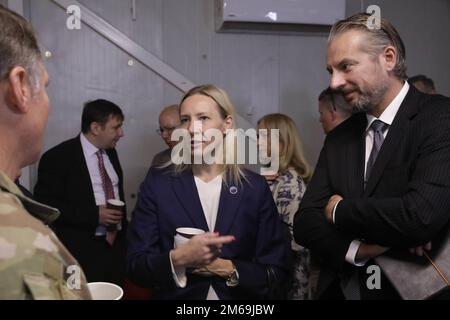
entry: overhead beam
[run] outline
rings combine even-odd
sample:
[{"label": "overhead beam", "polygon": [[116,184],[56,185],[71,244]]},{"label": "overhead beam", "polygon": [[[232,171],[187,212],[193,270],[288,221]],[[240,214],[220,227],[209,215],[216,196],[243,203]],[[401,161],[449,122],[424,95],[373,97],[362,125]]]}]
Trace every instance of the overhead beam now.
[{"label": "overhead beam", "polygon": [[[118,47],[150,69],[184,93],[185,93],[197,85],[169,65],[155,56],[103,19],[77,1],[75,0],[50,0],[66,11],[69,6],[76,5],[81,9],[81,21],[90,27],[109,41],[113,43]],[[239,114],[237,116],[237,121],[240,127],[246,129],[251,128],[252,124]]]},{"label": "overhead beam", "polygon": [[66,11],[69,6],[74,5],[78,6],[81,10],[81,21],[90,27],[95,31],[136,59],[159,75],[174,86],[183,92],[186,92],[196,85],[196,84],[178,72],[176,70],[132,40],[109,23],[84,6],[76,0],[51,0]]}]

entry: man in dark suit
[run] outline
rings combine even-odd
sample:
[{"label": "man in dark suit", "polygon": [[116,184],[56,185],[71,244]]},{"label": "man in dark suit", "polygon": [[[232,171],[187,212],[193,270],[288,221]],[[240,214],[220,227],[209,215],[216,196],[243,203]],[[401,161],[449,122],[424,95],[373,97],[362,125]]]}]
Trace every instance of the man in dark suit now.
[{"label": "man in dark suit", "polygon": [[323,90],[320,94],[318,99],[319,103],[318,107],[320,115],[320,122],[322,126],[324,133],[327,134],[339,125],[344,121],[351,116],[351,108],[350,108],[341,94],[332,90],[328,87],[327,89]]},{"label": "man in dark suit", "polygon": [[294,232],[296,241],[309,248],[322,258],[322,268],[317,293],[318,298],[374,299],[379,298],[399,298],[387,279],[381,277],[381,289],[368,290],[367,284],[367,267],[373,264],[371,260],[391,249],[406,250],[413,247],[419,256],[436,237],[448,229],[450,213],[450,99],[442,96],[432,96],[422,94],[406,82],[405,50],[402,40],[393,26],[382,18],[379,28],[368,29],[368,14],[357,14],[334,25],[329,38],[327,57],[327,68],[331,75],[330,87],[342,93],[349,104],[358,112],[327,136],[316,167],[314,175],[295,218]]},{"label": "man in dark suit", "polygon": [[109,199],[124,200],[122,169],[115,148],[116,144],[123,135],[122,127],[124,116],[120,108],[113,103],[105,100],[96,100],[86,104],[83,111],[82,120],[82,132],[79,136],[64,142],[45,153],[40,161],[38,173],[38,180],[35,190],[35,196],[39,201],[58,208],[61,212],[61,216],[54,224],[57,234],[77,259],[85,271],[87,278],[89,282],[104,281],[121,284],[125,270],[125,248],[126,210],[108,209],[106,204]]}]

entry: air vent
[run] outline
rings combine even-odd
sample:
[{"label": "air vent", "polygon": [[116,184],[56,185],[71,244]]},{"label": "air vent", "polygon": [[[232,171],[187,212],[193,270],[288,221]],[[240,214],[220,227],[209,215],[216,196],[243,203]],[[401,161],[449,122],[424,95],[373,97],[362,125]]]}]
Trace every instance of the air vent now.
[{"label": "air vent", "polygon": [[346,0],[215,0],[216,20],[216,30],[219,32],[283,32],[287,31],[298,32],[328,32],[331,26],[337,21],[345,17],[345,12]]}]

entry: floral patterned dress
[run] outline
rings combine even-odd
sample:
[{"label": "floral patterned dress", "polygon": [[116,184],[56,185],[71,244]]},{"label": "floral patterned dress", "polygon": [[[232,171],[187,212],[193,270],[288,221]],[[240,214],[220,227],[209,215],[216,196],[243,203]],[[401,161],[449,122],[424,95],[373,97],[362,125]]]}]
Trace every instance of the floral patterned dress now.
[{"label": "floral patterned dress", "polygon": [[295,243],[293,236],[293,224],[294,216],[298,209],[301,200],[305,192],[306,186],[303,180],[293,168],[289,168],[284,174],[277,177],[270,186],[278,211],[282,219],[289,227],[291,238],[291,248],[293,255],[293,267],[291,271],[291,280],[288,291],[288,299],[293,300],[301,300],[310,299],[310,288],[309,284],[310,266],[310,258],[309,251],[305,248]]}]

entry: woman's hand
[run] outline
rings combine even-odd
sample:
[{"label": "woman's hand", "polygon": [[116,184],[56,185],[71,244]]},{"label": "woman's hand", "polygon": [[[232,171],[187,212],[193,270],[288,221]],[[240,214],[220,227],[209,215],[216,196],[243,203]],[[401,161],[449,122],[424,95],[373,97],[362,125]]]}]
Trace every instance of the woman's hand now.
[{"label": "woman's hand", "polygon": [[196,269],[191,273],[201,276],[209,277],[214,276],[219,276],[223,278],[228,278],[228,277],[234,269],[235,268],[231,260],[224,259],[220,258],[215,259],[211,264]]},{"label": "woman's hand", "polygon": [[222,246],[235,240],[234,236],[221,236],[217,233],[206,233],[206,234],[195,236],[185,244],[170,251],[172,262],[174,267],[200,268],[210,264],[220,256]]}]

